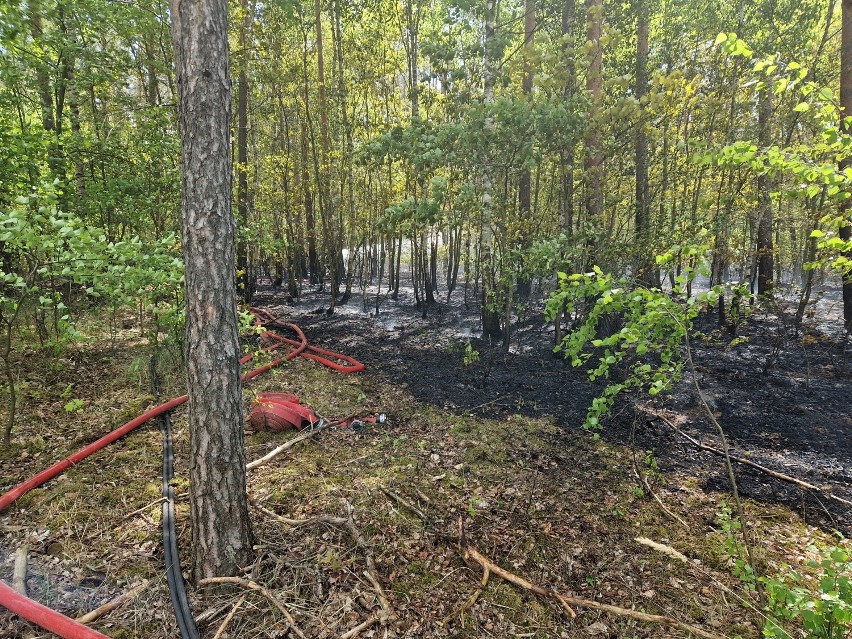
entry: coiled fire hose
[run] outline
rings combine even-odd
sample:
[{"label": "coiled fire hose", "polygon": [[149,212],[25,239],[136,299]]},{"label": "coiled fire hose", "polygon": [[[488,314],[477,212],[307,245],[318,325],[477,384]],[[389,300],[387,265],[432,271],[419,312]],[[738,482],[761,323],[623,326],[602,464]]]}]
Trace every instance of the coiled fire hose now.
[{"label": "coiled fire hose", "polygon": [[[189,396],[183,395],[156,406],[62,460],[22,482],[0,496],[0,512],[25,494],[59,475],[71,467],[154,418],[165,414],[186,402]],[[299,341],[289,339],[268,331],[261,334],[261,339],[268,344],[261,351],[271,351],[286,345],[294,347],[286,355],[244,374],[241,378],[246,381],[298,356],[303,356],[343,373],[357,372],[364,369],[364,365],[351,357],[309,345],[303,332],[297,325],[281,322],[263,309],[251,309],[261,315],[257,320],[260,325],[272,324],[280,328],[289,328],[297,334]],[[68,617],[18,593],[0,580],[0,605],[27,620],[65,639],[109,639],[108,637]],[[171,534],[171,540],[174,545],[171,564],[176,564],[177,555],[175,534]],[[187,602],[178,606],[192,619]],[[246,355],[239,361],[243,365],[252,359],[254,355]],[[337,364],[333,359],[348,362],[348,366]],[[166,469],[164,459],[164,478]]]}]

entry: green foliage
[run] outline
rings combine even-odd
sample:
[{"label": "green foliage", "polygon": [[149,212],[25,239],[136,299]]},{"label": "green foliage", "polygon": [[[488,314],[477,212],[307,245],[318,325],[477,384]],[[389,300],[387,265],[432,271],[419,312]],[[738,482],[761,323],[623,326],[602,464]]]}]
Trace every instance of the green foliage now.
[{"label": "green foliage", "polygon": [[[5,339],[3,353],[8,393],[14,396],[13,371],[10,356],[17,327],[23,318],[35,320],[40,338],[46,345],[57,348],[79,336],[72,321],[72,306],[79,304],[78,298],[109,309],[112,319],[119,309],[143,310],[155,319],[150,329],[149,338],[156,341],[162,327],[174,329],[183,321],[183,264],[178,256],[175,238],[169,235],[157,242],[144,242],[137,237],[124,241],[109,241],[101,230],[84,224],[79,218],[58,209],[58,195],[53,185],[48,185],[41,192],[29,197],[17,196],[13,205],[0,209],[0,240],[3,258],[0,267],[0,325]],[[9,416],[4,436],[9,436],[14,418],[14,402],[10,402]],[[65,405],[68,412],[78,412],[83,406],[72,401]]]},{"label": "green foliage", "polygon": [[746,558],[743,546],[738,540],[742,535],[742,523],[738,517],[733,516],[730,506],[723,503],[717,519],[721,529],[725,554],[732,560],[732,571],[735,576],[746,584],[750,590],[755,588],[755,573],[753,568]]},{"label": "green foliage", "polygon": [[[554,350],[561,353],[576,367],[587,366],[590,380],[606,379],[606,386],[602,394],[594,399],[588,410],[585,427],[595,429],[600,428],[600,419],[609,412],[617,395],[631,389],[644,389],[651,397],[668,390],[680,378],[683,366],[681,349],[696,317],[701,309],[716,302],[721,288],[694,295],[687,295],[688,284],[693,280],[697,271],[695,264],[704,258],[709,249],[707,245],[678,246],[657,258],[657,264],[664,269],[674,264],[676,258],[688,264],[675,279],[675,287],[669,292],[637,285],[629,280],[605,273],[596,265],[591,273],[573,274],[559,273],[558,288],[547,301],[546,318],[553,320],[565,309],[572,313],[579,312],[583,318],[579,326],[567,334]],[[706,238],[706,233],[701,233],[698,238]]]},{"label": "green foliage", "polygon": [[468,340],[465,347],[463,359],[464,366],[469,366],[480,361],[480,355],[479,351],[475,350],[471,344],[470,340]]},{"label": "green foliage", "polygon": [[[759,174],[787,177],[791,182],[785,194],[793,199],[808,199],[822,195],[835,206],[835,211],[819,219],[820,227],[812,231],[810,236],[816,239],[820,254],[817,259],[805,264],[805,268],[831,267],[845,277],[852,272],[852,262],[849,258],[852,243],[839,238],[839,229],[852,223],[849,213],[837,207],[852,195],[852,167],[842,168],[842,162],[852,154],[852,136],[849,131],[852,117],[842,113],[834,89],[808,80],[808,71],[796,62],[784,62],[776,55],[753,59],[748,84],[756,91],[771,91],[779,101],[792,98],[796,104],[792,110],[796,117],[807,121],[819,134],[812,140],[783,147],[776,144],[764,148],[754,141],[742,140],[716,148],[702,148],[693,154],[692,159],[695,164],[723,167],[746,167]],[[715,40],[726,55],[752,60],[754,51],[734,33],[720,33]]]},{"label": "green foliage", "polygon": [[68,402],[64,406],[64,410],[69,413],[82,413],[84,409],[85,403],[82,399],[78,398],[74,398]]},{"label": "green foliage", "polygon": [[[820,639],[846,639],[852,631],[852,558],[847,548],[833,547],[820,552],[820,561],[808,561],[808,567],[817,572],[815,580],[789,568],[785,575],[771,578],[762,578],[769,600],[767,608],[768,617],[763,630],[764,637],[780,639],[790,639],[796,634],[790,629],[791,623],[800,623],[809,637]],[[816,548],[812,546],[807,549],[816,553]]]}]

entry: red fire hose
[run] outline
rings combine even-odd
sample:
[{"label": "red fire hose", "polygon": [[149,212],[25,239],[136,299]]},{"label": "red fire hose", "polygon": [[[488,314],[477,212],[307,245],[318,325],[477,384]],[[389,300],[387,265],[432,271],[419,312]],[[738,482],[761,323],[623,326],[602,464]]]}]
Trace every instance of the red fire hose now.
[{"label": "red fire hose", "polygon": [[0,582],[0,603],[14,613],[37,624],[41,627],[66,639],[110,639],[102,634],[20,594],[1,581]]},{"label": "red fire hose", "polygon": [[[253,309],[260,324],[272,323],[276,326],[289,328],[297,334],[299,341],[283,337],[268,331],[261,334],[261,339],[268,344],[262,351],[271,351],[286,344],[294,348],[284,356],[244,374],[241,378],[246,381],[298,356],[306,357],[340,372],[349,373],[364,370],[364,365],[351,357],[309,345],[303,331],[295,324],[281,322],[262,309]],[[137,428],[151,419],[169,411],[186,402],[189,396],[183,395],[149,410],[61,461],[31,477],[0,496],[0,512],[26,493],[55,477],[82,460]],[[66,639],[110,639],[104,635],[89,628],[18,593],[0,581],[0,605],[28,620]],[[348,367],[336,363],[326,357],[349,362]],[[246,355],[239,361],[243,364],[251,360],[254,355]]]},{"label": "red fire hose", "polygon": [[[344,374],[358,372],[364,370],[364,365],[353,358],[339,353],[311,345],[306,345],[300,356],[316,361],[325,366]],[[287,327],[295,330],[297,334],[302,332],[294,324],[284,323],[264,309],[252,308],[252,312],[255,316],[257,325],[264,326]],[[268,331],[261,336],[293,346],[299,346],[298,342]],[[341,360],[349,365],[342,365],[332,360]]]}]

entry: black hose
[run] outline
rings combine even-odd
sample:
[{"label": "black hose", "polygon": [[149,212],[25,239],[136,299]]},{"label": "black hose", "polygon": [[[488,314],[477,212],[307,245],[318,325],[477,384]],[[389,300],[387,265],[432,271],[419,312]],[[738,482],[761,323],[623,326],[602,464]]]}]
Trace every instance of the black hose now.
[{"label": "black hose", "polygon": [[[170,414],[166,411],[160,418],[163,437],[162,506],[162,529],[165,565],[170,594],[178,625],[183,639],[201,639],[189,605],[182,573],[178,549],[175,522],[174,490],[171,484],[173,477],[173,456]],[[154,394],[159,396],[159,386],[156,365],[157,358],[155,353],[151,360],[151,383]]]}]

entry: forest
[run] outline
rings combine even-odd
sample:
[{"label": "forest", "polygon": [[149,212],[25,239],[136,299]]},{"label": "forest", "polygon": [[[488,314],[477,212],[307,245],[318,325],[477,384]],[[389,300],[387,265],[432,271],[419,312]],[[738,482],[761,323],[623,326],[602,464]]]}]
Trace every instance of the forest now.
[{"label": "forest", "polygon": [[744,637],[850,639],[852,630],[852,240],[852,0],[83,0],[2,0],[0,21],[0,638],[199,637],[536,637]]}]

